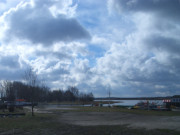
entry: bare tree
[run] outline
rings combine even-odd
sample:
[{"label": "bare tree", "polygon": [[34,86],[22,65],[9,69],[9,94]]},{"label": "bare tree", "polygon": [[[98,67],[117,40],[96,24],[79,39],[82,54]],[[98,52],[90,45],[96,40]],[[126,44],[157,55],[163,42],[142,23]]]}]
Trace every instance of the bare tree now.
[{"label": "bare tree", "polygon": [[1,101],[2,99],[5,95],[5,89],[2,81],[0,84],[0,89]]},{"label": "bare tree", "polygon": [[16,92],[13,88],[13,83],[10,81],[6,81],[8,80],[1,82],[0,87],[1,92],[0,90],[1,94],[0,92],[1,95],[1,99],[3,96],[3,98],[7,98],[5,99],[9,101],[14,101],[16,97]]},{"label": "bare tree", "polygon": [[25,71],[24,78],[27,84],[28,85],[31,92],[31,102],[32,116],[34,116],[34,107],[35,101],[34,103],[35,95],[35,88],[37,85],[38,80],[37,77],[36,73],[35,73],[31,67]]}]

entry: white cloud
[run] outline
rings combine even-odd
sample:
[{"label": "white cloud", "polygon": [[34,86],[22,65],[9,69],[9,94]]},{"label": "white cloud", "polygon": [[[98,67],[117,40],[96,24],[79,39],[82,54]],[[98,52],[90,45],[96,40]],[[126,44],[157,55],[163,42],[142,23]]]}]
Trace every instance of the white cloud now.
[{"label": "white cloud", "polygon": [[55,4],[52,5],[49,9],[54,17],[58,17],[58,15],[67,15],[65,16],[72,18],[70,17],[74,17],[76,13],[77,3],[73,5],[73,1],[71,0],[63,0],[59,1],[56,1]]},{"label": "white cloud", "polygon": [[[24,1],[16,7],[20,0],[13,5],[10,5],[4,9],[0,10],[2,12],[9,10],[1,16],[0,21],[0,72],[2,72],[1,79],[21,80],[20,74],[29,66],[32,66],[37,73],[39,77],[45,79],[48,86],[52,88],[65,88],[69,85],[74,85],[84,91],[94,92],[96,96],[107,96],[107,86],[111,85],[112,96],[160,96],[171,95],[171,93],[178,93],[180,77],[180,56],[179,52],[180,48],[180,41],[178,35],[180,35],[180,26],[178,22],[179,18],[178,14],[179,12],[178,5],[176,0],[171,3],[167,0],[151,1],[145,2],[141,0],[130,0],[126,1],[118,0],[109,0],[107,4],[102,1],[91,1],[93,0],[75,2],[71,0],[40,0]],[[92,36],[92,40],[82,40],[90,37],[90,32]],[[170,7],[167,6],[169,2]]]},{"label": "white cloud", "polygon": [[155,88],[158,89],[164,89],[166,87],[162,85],[155,85]]},{"label": "white cloud", "polygon": [[[159,92],[157,91],[153,91],[154,86],[164,86],[164,92],[159,91],[163,97],[163,95],[171,93],[169,90],[170,86],[174,91],[174,92],[178,91],[178,87],[173,87],[172,83],[177,83],[180,79],[180,74],[179,70],[180,65],[178,61],[179,61],[180,55],[178,54],[180,45],[180,41],[176,37],[177,33],[179,33],[179,25],[177,22],[178,16],[171,17],[175,10],[179,11],[180,10],[176,7],[180,7],[180,5],[175,5],[176,1],[171,4],[170,9],[174,5],[175,9],[173,9],[170,13],[166,14],[169,10],[166,6],[173,1],[159,1],[154,3],[150,3],[153,1],[148,1],[148,3],[153,5],[148,5],[144,2],[136,1],[118,1],[110,0],[108,4],[111,15],[115,12],[120,12],[119,18],[123,13],[128,17],[130,17],[136,28],[133,32],[129,34],[123,42],[117,43],[112,43],[110,48],[103,57],[97,59],[97,64],[96,68],[98,73],[103,74],[102,76],[108,79],[104,79],[102,84],[107,83],[114,84],[113,90],[117,88],[120,93],[124,93],[125,90],[128,93],[133,92],[133,94],[142,95],[145,93],[155,95]],[[141,92],[135,91],[132,89],[141,89]],[[171,21],[166,21],[165,16]],[[156,3],[158,8],[153,7]],[[160,3],[165,6],[166,7],[161,6]],[[113,6],[113,10],[109,7]],[[137,86],[136,82],[140,82]],[[117,37],[116,36],[115,32],[113,36]],[[148,9],[145,9],[146,5]],[[162,17],[159,15],[163,15]],[[144,89],[148,89],[147,91]]]},{"label": "white cloud", "polygon": [[[83,28],[75,18],[71,18],[68,14],[74,14],[75,10],[70,10],[75,8],[70,6],[72,3],[72,1],[67,2],[63,1],[55,1],[45,0],[47,1],[37,0],[39,1],[34,1],[34,4],[30,3],[22,3],[20,4],[15,8],[10,9],[8,12],[1,17],[1,26],[3,25],[7,26],[6,27],[5,31],[3,28],[5,26],[1,27],[4,30],[3,37],[4,37],[6,41],[8,41],[14,39],[27,40],[31,41],[32,44],[35,44],[40,43],[44,45],[50,45],[56,42],[63,41],[71,42],[73,40],[78,40],[91,38],[88,32]],[[59,8],[61,9],[63,6],[64,8],[69,11],[64,11],[64,13],[59,12]],[[55,8],[51,13],[49,9],[52,5],[53,6],[57,7],[57,11]],[[56,13],[56,17],[53,16],[55,11],[55,10],[59,13]],[[53,11],[53,15],[51,14]]]}]

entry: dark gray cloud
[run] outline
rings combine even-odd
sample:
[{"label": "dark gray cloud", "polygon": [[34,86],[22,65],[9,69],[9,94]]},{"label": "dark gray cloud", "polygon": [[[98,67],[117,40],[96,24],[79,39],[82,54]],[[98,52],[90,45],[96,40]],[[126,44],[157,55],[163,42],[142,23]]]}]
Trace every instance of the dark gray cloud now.
[{"label": "dark gray cloud", "polygon": [[23,75],[21,71],[22,70],[11,70],[9,71],[5,69],[0,69],[1,77],[0,75],[0,80],[21,80]]},{"label": "dark gray cloud", "polygon": [[[18,55],[12,55],[4,56],[2,53],[0,56],[0,80],[22,80],[23,78],[23,74],[25,70],[24,69],[26,68],[26,64],[22,61],[20,59]],[[21,64],[25,65],[24,66],[22,69]]]},{"label": "dark gray cloud", "polygon": [[42,56],[46,58],[52,57],[52,58],[56,57],[55,58],[63,60],[68,60],[72,58],[71,54],[69,54],[66,52],[61,52],[63,51],[59,52],[55,52],[43,51],[37,51],[36,54],[38,56]]},{"label": "dark gray cloud", "polygon": [[69,75],[69,71],[68,70],[63,68],[61,68],[57,69],[52,70],[52,72],[48,73],[46,73],[46,79],[49,79],[51,81],[55,81],[60,80],[58,81],[63,81],[63,75]]},{"label": "dark gray cloud", "polygon": [[167,51],[167,52],[179,54],[180,50],[180,40],[170,37],[167,37],[159,35],[153,34],[154,35],[149,35],[146,40],[145,38],[143,41],[147,48],[154,48],[158,51]]},{"label": "dark gray cloud", "polygon": [[0,67],[6,67],[12,69],[12,70],[20,67],[19,60],[19,56],[15,55],[11,55],[7,56],[0,56]]},{"label": "dark gray cloud", "polygon": [[57,68],[54,68],[52,64],[51,66],[47,68],[45,72],[43,72],[40,74],[39,75],[40,77],[45,78],[46,81],[50,81],[48,82],[51,83],[55,81],[60,81],[60,83],[62,83],[64,78],[63,79],[64,75],[65,75],[69,76],[70,74],[69,69],[64,68],[66,67],[61,66]]},{"label": "dark gray cloud", "polygon": [[[7,20],[6,20],[9,24],[9,29],[5,32],[8,37],[8,39],[11,37],[30,40],[33,43],[41,43],[47,45],[49,45],[55,42],[62,41],[70,42],[71,41],[84,39],[88,39],[90,38],[90,34],[85,30],[75,18],[67,18],[67,17],[63,15],[59,15],[55,17],[51,14],[48,8],[50,8],[48,6],[50,2],[48,1],[45,2],[40,6],[41,1],[37,1],[34,7],[28,5],[24,7],[19,7],[16,11],[12,11],[11,13],[7,15]],[[49,2],[48,4],[46,3]]]},{"label": "dark gray cloud", "polygon": [[0,69],[0,74],[1,72],[0,79],[1,80],[22,80],[23,78],[23,73],[24,73],[21,69],[11,70],[4,69]]},{"label": "dark gray cloud", "polygon": [[179,20],[180,18],[179,13],[180,15],[180,1],[178,0],[117,0],[115,1],[114,2],[114,6],[118,7],[120,11],[140,12],[154,13],[160,15],[161,17],[165,17],[177,19]]}]

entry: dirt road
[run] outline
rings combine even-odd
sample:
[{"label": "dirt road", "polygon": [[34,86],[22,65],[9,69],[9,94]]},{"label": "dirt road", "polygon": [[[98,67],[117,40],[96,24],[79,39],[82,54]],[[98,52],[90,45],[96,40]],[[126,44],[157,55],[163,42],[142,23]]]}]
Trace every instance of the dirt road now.
[{"label": "dirt road", "polygon": [[164,116],[144,115],[130,113],[120,112],[85,112],[67,111],[67,112],[64,110],[76,110],[77,108],[68,107],[44,106],[42,107],[33,109],[37,113],[53,113],[53,110],[58,110],[63,111],[57,116],[60,122],[77,125],[83,126],[87,126],[106,125],[127,125],[128,127],[135,128],[157,129],[170,129],[180,131],[180,116]]},{"label": "dirt road", "polygon": [[62,113],[59,120],[62,122],[69,123],[67,124],[72,124],[84,126],[106,125],[128,125],[128,127],[137,128],[156,129],[169,129],[176,130],[180,131],[180,116],[158,116],[140,115],[127,113],[119,112],[68,112],[66,113]]}]

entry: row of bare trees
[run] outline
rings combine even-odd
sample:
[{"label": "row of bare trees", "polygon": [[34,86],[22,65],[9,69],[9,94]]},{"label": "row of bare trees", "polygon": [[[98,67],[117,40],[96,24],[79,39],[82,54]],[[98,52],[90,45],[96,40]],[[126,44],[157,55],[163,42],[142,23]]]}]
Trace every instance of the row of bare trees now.
[{"label": "row of bare trees", "polygon": [[66,90],[60,90],[62,89],[57,90],[53,90],[51,91],[48,87],[40,86],[32,86],[21,82],[13,81],[15,82],[7,81],[3,81],[0,85],[0,90],[1,100],[4,101],[14,101],[17,99],[24,99],[28,102],[31,102],[32,116],[34,115],[34,105],[38,102],[60,102],[67,101],[76,102],[74,101],[86,102],[93,101],[94,99],[94,97],[92,93],[85,93],[79,92],[78,88],[74,87],[70,87]]},{"label": "row of bare trees", "polygon": [[88,94],[80,92],[79,91],[77,87],[68,87],[68,89],[64,91],[65,90],[58,89],[60,90],[55,90],[51,91],[47,86],[46,88],[45,84],[42,84],[42,82],[38,80],[37,74],[34,72],[32,68],[30,68],[25,71],[24,76],[23,75],[24,80],[23,82],[13,81],[1,81],[0,84],[0,93],[1,99],[9,101],[13,101],[16,99],[24,99],[29,102],[32,102],[32,104],[35,102],[48,102],[59,101],[57,102],[66,101],[92,101],[94,98],[92,93],[88,93]]},{"label": "row of bare trees", "polygon": [[79,92],[78,88],[76,87],[68,87],[67,90],[60,90],[62,89],[57,90],[53,90],[51,91],[48,87],[40,86],[34,86],[34,87],[21,82],[13,81],[15,82],[7,81],[3,81],[0,86],[0,91],[1,97],[3,100],[10,101],[15,101],[15,99],[24,99],[29,102],[38,102],[51,102],[56,101],[60,102],[65,101],[92,101],[94,98],[92,93],[85,93]]},{"label": "row of bare trees", "polygon": [[66,90],[64,91],[60,89],[51,91],[50,89],[41,83],[40,82],[36,74],[31,67],[30,69],[26,70],[24,76],[24,82],[12,81],[2,81],[0,84],[0,92],[1,100],[8,101],[15,101],[15,99],[24,99],[32,104],[32,115],[34,115],[34,110],[33,112],[34,105],[35,103],[40,102],[51,102],[56,101],[60,102],[65,101],[84,101],[82,102],[92,101],[94,98],[92,93],[88,93],[88,94],[79,92],[78,88],[74,87],[70,87]]},{"label": "row of bare trees", "polygon": [[69,87],[67,90],[63,91],[64,90],[59,90],[49,91],[47,98],[49,99],[46,99],[50,102],[57,101],[57,102],[68,101],[74,102],[75,101],[87,102],[95,100],[94,99],[94,97],[92,93],[85,93],[79,92],[79,90],[75,87]]}]

